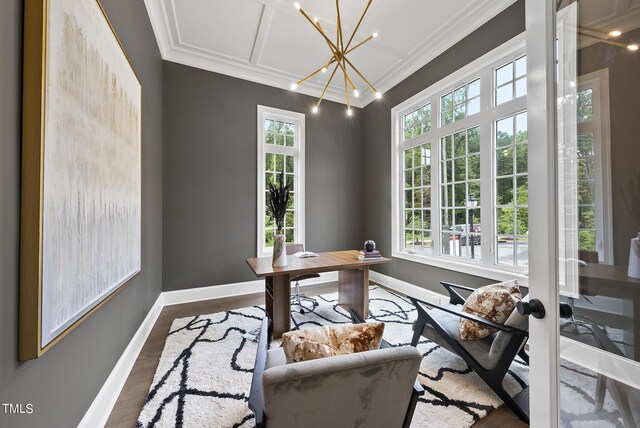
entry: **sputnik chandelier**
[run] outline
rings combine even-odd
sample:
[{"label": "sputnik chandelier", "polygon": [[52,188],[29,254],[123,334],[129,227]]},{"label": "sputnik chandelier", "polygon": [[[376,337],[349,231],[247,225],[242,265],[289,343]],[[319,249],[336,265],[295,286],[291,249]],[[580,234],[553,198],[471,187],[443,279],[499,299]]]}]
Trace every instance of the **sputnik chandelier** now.
[{"label": "sputnik chandelier", "polygon": [[336,0],[337,21],[336,24],[336,42],[334,43],[327,35],[319,22],[318,18],[311,19],[299,3],[295,3],[296,8],[311,24],[320,34],[325,40],[331,52],[331,59],[324,65],[306,77],[291,85],[291,89],[294,90],[300,85],[319,73],[326,73],[329,67],[336,63],[317,103],[312,109],[313,113],[317,113],[320,105],[339,67],[344,77],[345,93],[347,105],[347,115],[352,116],[350,91],[352,91],[353,96],[357,98],[360,94],[350,77],[348,73],[349,68],[355,72],[375,95],[378,99],[382,97],[381,93],[377,91],[346,56],[369,41],[377,37],[378,33],[374,33],[351,48],[351,44],[373,0],[368,0],[367,4],[353,32],[346,43],[344,43],[340,11],[339,0]]},{"label": "sputnik chandelier", "polygon": [[631,44],[625,44],[609,40],[609,38],[616,38],[620,37],[623,33],[619,30],[614,30],[608,31],[593,27],[582,25],[578,25],[578,32],[580,35],[588,37],[610,45],[615,46],[622,48],[632,51],[638,51],[639,47],[638,44],[633,43]]}]

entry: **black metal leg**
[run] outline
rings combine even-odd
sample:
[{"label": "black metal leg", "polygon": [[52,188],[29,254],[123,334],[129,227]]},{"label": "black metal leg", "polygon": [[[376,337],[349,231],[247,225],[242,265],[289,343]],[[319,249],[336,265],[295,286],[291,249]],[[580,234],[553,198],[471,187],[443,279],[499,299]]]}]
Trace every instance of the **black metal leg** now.
[{"label": "black metal leg", "polygon": [[519,419],[528,424],[529,422],[529,417],[528,413],[524,411],[508,393],[504,389],[501,384],[500,386],[495,388],[493,386],[492,388],[497,395],[501,398],[505,405],[507,405]]},{"label": "black metal leg", "polygon": [[528,366],[529,364],[529,357],[524,348],[524,345],[518,353],[518,355]]},{"label": "black metal leg", "polygon": [[405,428],[409,428],[414,414],[415,408],[417,404],[419,396],[416,392],[415,390],[414,390],[411,395],[409,404],[402,427]]},{"label": "black metal leg", "polygon": [[421,335],[422,332],[426,323],[419,318],[417,319],[414,327],[414,331],[413,336],[411,342],[411,346],[416,347],[420,339]]}]

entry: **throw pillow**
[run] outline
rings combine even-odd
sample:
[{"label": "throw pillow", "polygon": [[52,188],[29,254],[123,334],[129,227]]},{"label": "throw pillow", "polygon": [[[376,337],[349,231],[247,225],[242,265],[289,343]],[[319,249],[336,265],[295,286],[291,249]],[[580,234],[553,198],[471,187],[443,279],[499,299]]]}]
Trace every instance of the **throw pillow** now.
[{"label": "throw pillow", "polygon": [[282,335],[282,344],[287,363],[305,361],[337,355],[341,355],[377,349],[379,348],[384,330],[384,323],[378,322],[326,326],[304,330],[287,332]]},{"label": "throw pillow", "polygon": [[[521,298],[521,294],[516,280],[512,280],[499,283],[493,284],[479,288],[472,293],[466,300],[461,310],[473,315],[484,318],[495,323],[504,324],[513,311],[517,303]],[[461,340],[480,340],[494,333],[496,330],[487,326],[468,320],[461,318],[459,327]]]}]

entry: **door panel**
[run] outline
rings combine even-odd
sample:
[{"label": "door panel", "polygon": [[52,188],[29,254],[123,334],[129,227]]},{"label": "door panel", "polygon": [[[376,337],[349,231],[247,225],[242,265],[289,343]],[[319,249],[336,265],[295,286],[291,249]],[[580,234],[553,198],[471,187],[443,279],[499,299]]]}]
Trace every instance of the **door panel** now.
[{"label": "door panel", "polygon": [[633,47],[640,44],[640,0],[610,1],[583,0],[578,3],[567,0],[557,3],[555,44],[557,51],[556,95],[557,163],[558,286],[561,301],[571,306],[574,315],[570,318],[559,320],[560,341],[558,366],[559,426],[640,427],[640,304],[640,273],[629,272],[629,266],[639,255],[629,254],[640,229],[640,137],[637,113],[640,109],[640,52]]}]

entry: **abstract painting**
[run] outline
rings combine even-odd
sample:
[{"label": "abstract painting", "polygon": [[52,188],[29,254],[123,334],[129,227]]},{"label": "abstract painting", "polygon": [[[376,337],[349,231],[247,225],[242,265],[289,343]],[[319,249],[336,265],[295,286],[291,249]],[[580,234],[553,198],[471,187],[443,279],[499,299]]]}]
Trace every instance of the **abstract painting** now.
[{"label": "abstract painting", "polygon": [[[96,1],[58,0],[33,0],[26,11],[25,32],[25,53],[30,21],[45,21],[44,61],[36,67],[42,77],[39,84],[25,70],[25,85],[41,85],[38,101],[25,86],[25,103],[40,103],[40,122],[29,115],[29,106],[25,106],[24,127],[42,123],[40,137],[25,132],[23,144],[23,180],[38,181],[39,186],[23,186],[23,195],[22,246],[21,279],[21,295],[27,288],[26,301],[21,298],[21,359],[38,357],[111,296],[141,270],[141,85],[100,4]],[[39,158],[40,172],[33,171],[30,163],[33,157]],[[43,11],[43,19],[35,17],[34,10]],[[24,319],[30,316],[37,317],[38,322]],[[38,251],[37,257],[30,253],[35,247]],[[29,241],[37,238],[37,245]]]}]

